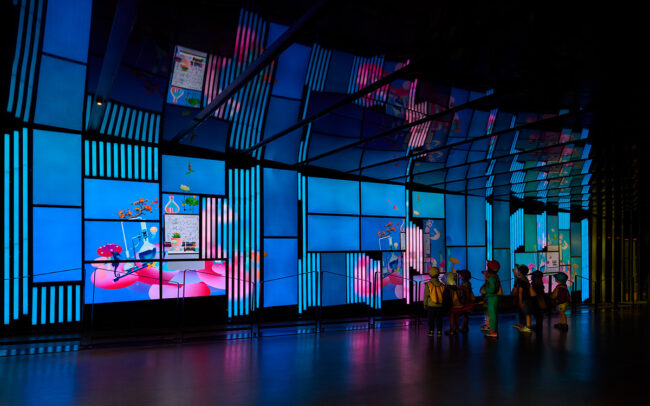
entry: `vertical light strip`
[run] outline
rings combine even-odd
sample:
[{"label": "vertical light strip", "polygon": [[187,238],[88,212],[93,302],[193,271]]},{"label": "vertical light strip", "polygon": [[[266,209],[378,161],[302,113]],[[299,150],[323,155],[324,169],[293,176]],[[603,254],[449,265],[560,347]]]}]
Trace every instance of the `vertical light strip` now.
[{"label": "vertical light strip", "polygon": [[20,196],[20,135],[18,131],[14,131],[13,148],[14,152],[13,161],[13,241],[12,239],[13,252],[13,320],[18,319],[19,315],[20,285],[20,241],[19,237],[20,223],[20,206],[19,202]]},{"label": "vertical light strip", "polygon": [[49,293],[49,323],[53,324],[54,322],[55,324],[55,308],[56,310],[55,303],[55,288],[54,286],[50,286]]},{"label": "vertical light strip", "polygon": [[34,18],[33,16],[34,12],[33,8],[34,6],[34,1],[30,1],[29,11],[28,15],[26,36],[25,45],[23,49],[23,54],[19,87],[18,96],[18,104],[17,102],[15,117],[18,118],[21,116],[22,110],[24,91],[25,80],[26,74],[26,70],[28,63],[28,53],[31,47],[33,46],[31,40],[32,30],[32,26]]},{"label": "vertical light strip", "polygon": [[159,177],[158,172],[158,147],[154,147],[153,160],[153,168],[154,166],[153,173],[153,178],[154,180],[158,180]]},{"label": "vertical light strip", "polygon": [[113,165],[112,161],[112,143],[107,141],[106,146],[106,176],[108,177],[112,177],[112,169]]},{"label": "vertical light strip", "polygon": [[156,117],[155,129],[155,133],[154,142],[157,144],[159,141],[160,120],[160,114],[157,114]]},{"label": "vertical light strip", "polygon": [[96,141],[91,141],[91,156],[90,160],[91,164],[91,172],[92,176],[97,176],[97,158],[96,160],[97,153],[96,148],[97,150]]},{"label": "vertical light strip", "polygon": [[244,314],[248,314],[250,302],[251,265],[250,232],[250,203],[251,199],[250,192],[250,180],[251,170],[244,170],[244,197],[243,201],[244,207],[244,230],[243,235],[245,243],[243,252],[245,256],[244,263],[245,268],[244,273],[244,278],[245,306],[245,310]]},{"label": "vertical light strip", "polygon": [[133,174],[132,166],[133,156],[132,149],[132,145],[128,144],[130,145],[127,145],[127,153],[125,157],[125,158],[127,165],[127,177],[132,180]]},{"label": "vertical light strip", "polygon": [[13,110],[13,106],[15,93],[15,87],[17,79],[17,75],[18,63],[19,62],[22,45],[23,28],[25,17],[25,1],[22,1],[20,8],[20,13],[18,26],[17,37],[11,76],[9,97],[7,107],[7,111],[10,112]]},{"label": "vertical light strip", "polygon": [[67,288],[67,309],[66,316],[67,314],[66,321],[71,323],[72,319],[72,285],[68,285]]},{"label": "vertical light strip", "polygon": [[139,179],[140,177],[140,148],[138,145],[134,145],[133,148],[133,158],[134,160],[133,165],[134,171],[133,178],[135,179]]},{"label": "vertical light strip", "polygon": [[121,143],[120,148],[120,177],[123,178],[126,176],[126,163],[127,159],[126,152],[125,153],[126,145]]},{"label": "vertical light strip", "polygon": [[112,157],[114,158],[112,159],[113,165],[113,176],[118,177],[119,177],[119,156],[118,147],[119,149],[118,143],[113,143],[112,147],[113,149]]},{"label": "vertical light strip", "polygon": [[76,285],[75,288],[75,321],[80,321],[81,319],[81,285]]},{"label": "vertical light strip", "polygon": [[59,284],[58,291],[58,322],[61,323],[64,321],[64,313],[63,315],[64,309],[64,286],[60,285]]},{"label": "vertical light strip", "polygon": [[32,291],[32,307],[31,320],[31,324],[34,325],[38,324],[38,288],[33,286]]},{"label": "vertical light strip", "polygon": [[37,55],[37,51],[39,47],[40,34],[42,15],[42,8],[43,2],[42,0],[38,0],[38,7],[36,20],[35,27],[34,46],[32,46],[32,52],[28,85],[27,94],[27,99],[25,109],[25,113],[23,116],[23,121],[28,121],[29,119],[31,107],[31,102],[33,90],[33,86],[35,70]]},{"label": "vertical light strip", "polygon": [[98,167],[99,176],[102,177],[104,176],[104,166],[105,168],[104,161],[104,142],[100,140],[99,145],[99,169]]},{"label": "vertical light strip", "polygon": [[261,278],[261,262],[262,258],[261,251],[261,234],[260,229],[261,217],[260,215],[261,209],[260,178],[261,168],[258,164],[256,171],[255,194],[256,207],[255,220],[256,237],[255,256],[256,278],[256,284],[258,288],[256,290],[256,307],[259,308],[260,306]]},{"label": "vertical light strip", "polygon": [[135,124],[135,130],[134,139],[139,140],[141,140],[141,124],[143,113],[143,111],[139,110],[137,116]]},{"label": "vertical light strip", "polygon": [[3,277],[4,293],[3,320],[4,324],[9,324],[9,313],[10,307],[9,303],[10,295],[10,217],[10,145],[10,134],[4,134],[4,188],[3,192],[4,208],[4,229],[3,248],[4,256]]},{"label": "vertical light strip", "polygon": [[42,288],[41,286],[41,306],[40,310],[41,318],[41,324],[46,324],[47,322],[47,287],[43,286]]},{"label": "vertical light strip", "polygon": [[140,179],[145,179],[147,175],[146,174],[147,170],[148,162],[146,159],[146,151],[145,146],[140,146]]},{"label": "vertical light strip", "polygon": [[29,261],[29,243],[30,239],[29,228],[28,191],[29,187],[28,142],[29,138],[27,129],[23,127],[22,164],[22,237],[22,283],[23,301],[22,314],[27,315],[29,311],[29,291],[28,287]]}]

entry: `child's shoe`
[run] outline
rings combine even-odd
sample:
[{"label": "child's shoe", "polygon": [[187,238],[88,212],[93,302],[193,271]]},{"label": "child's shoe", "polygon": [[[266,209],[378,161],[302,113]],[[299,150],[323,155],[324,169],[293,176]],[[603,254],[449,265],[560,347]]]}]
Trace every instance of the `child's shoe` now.
[{"label": "child's shoe", "polygon": [[485,337],[497,338],[498,336],[499,335],[495,332],[491,330],[489,330],[485,335]]},{"label": "child's shoe", "polygon": [[484,331],[489,331],[489,326],[486,324],[485,324],[481,326],[481,330]]},{"label": "child's shoe", "polygon": [[445,335],[450,336],[456,335],[456,330],[447,330],[445,333]]},{"label": "child's shoe", "polygon": [[430,330],[427,332],[427,336],[432,337],[433,337],[434,333],[432,330]]},{"label": "child's shoe", "polygon": [[513,327],[514,328],[518,330],[520,330],[525,326],[522,324],[514,324]]},{"label": "child's shoe", "polygon": [[520,328],[519,331],[523,333],[531,333],[532,331],[528,326],[524,326]]},{"label": "child's shoe", "polygon": [[437,336],[440,337],[442,336],[442,330],[438,330],[437,332]]}]

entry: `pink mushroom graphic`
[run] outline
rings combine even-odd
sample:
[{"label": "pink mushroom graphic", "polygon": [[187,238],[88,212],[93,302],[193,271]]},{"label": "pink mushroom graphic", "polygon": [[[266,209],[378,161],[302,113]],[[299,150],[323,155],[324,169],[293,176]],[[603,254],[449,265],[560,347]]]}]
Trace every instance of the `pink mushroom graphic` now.
[{"label": "pink mushroom graphic", "polygon": [[117,270],[119,263],[119,257],[122,250],[122,246],[115,244],[107,244],[102,246],[97,249],[97,254],[101,256],[101,257],[112,258],[111,264],[113,267],[116,278],[117,276]]}]

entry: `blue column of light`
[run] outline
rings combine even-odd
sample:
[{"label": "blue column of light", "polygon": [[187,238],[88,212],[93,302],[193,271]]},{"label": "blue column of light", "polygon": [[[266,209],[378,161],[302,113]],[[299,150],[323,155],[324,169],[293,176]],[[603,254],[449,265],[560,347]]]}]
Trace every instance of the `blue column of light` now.
[{"label": "blue column of light", "polygon": [[308,252],[307,257],[307,266],[306,271],[308,276],[307,278],[308,282],[307,303],[307,307],[311,307],[313,306],[312,295],[312,272],[311,274],[312,268],[312,254]]},{"label": "blue column of light", "polygon": [[23,100],[25,80],[26,74],[26,70],[28,63],[28,55],[29,51],[33,45],[31,40],[32,30],[32,26],[34,19],[34,1],[30,2],[27,23],[28,21],[26,35],[25,46],[23,50],[23,55],[19,88],[18,95],[18,104],[17,102],[15,117],[18,118],[21,116]]},{"label": "blue column of light", "polygon": [[64,311],[64,288],[61,284],[58,289],[58,322],[61,323],[64,321],[63,313]]},{"label": "blue column of light", "polygon": [[486,215],[487,237],[487,251],[486,256],[487,260],[491,260],[493,257],[493,249],[492,245],[493,241],[492,240],[493,234],[492,229],[493,225],[492,210],[492,206],[490,202],[486,202]]},{"label": "blue column of light", "polygon": [[67,307],[66,316],[67,314],[66,321],[71,323],[72,319],[72,285],[68,285],[67,288]]},{"label": "blue column of light", "polygon": [[76,285],[75,288],[75,321],[80,321],[81,319],[81,285]]},{"label": "blue column of light", "polygon": [[[258,164],[256,171],[256,191],[255,195],[256,203],[256,213],[255,217],[256,237],[256,272],[256,283],[260,284],[261,277],[260,273],[261,267],[261,261],[264,255],[260,252],[261,250],[261,240],[260,227],[261,219],[260,212],[261,208],[260,185],[260,176],[261,168]],[[260,306],[260,289],[257,290],[256,305],[258,309]]]},{"label": "blue column of light", "polygon": [[33,286],[32,291],[32,307],[31,320],[31,324],[34,325],[38,324],[38,306],[38,288]]},{"label": "blue column of light", "polygon": [[119,106],[115,105],[113,111],[109,120],[108,127],[106,133],[110,135],[115,135],[115,134],[114,130],[116,121],[120,121],[122,117],[124,108],[124,106]]},{"label": "blue column of light", "polygon": [[308,241],[307,228],[307,217],[306,213],[307,209],[307,205],[306,203],[308,196],[306,186],[306,177],[301,175],[302,181],[302,214],[303,242],[302,281],[303,279],[302,294],[304,307],[306,310],[306,292],[307,288],[306,269],[306,261]]},{"label": "blue column of light", "polygon": [[55,321],[55,288],[54,286],[50,286],[49,297],[49,323],[53,324]]},{"label": "blue column of light", "polygon": [[250,236],[250,179],[251,169],[243,171],[244,178],[243,201],[244,230],[243,235],[244,243],[244,247],[243,251],[244,255],[244,290],[245,294],[244,309],[244,314],[248,314],[249,310],[251,288],[250,284],[251,280],[251,268],[250,264],[251,260],[250,249]]},{"label": "blue column of light", "polygon": [[135,110],[128,107],[127,106],[125,112],[124,116],[124,120],[122,124],[120,133],[116,135],[118,135],[122,138],[126,138],[127,136],[127,132],[130,128],[131,116],[135,114]]},{"label": "blue column of light", "polygon": [[239,285],[239,293],[238,297],[239,309],[239,315],[243,315],[245,311],[244,307],[245,305],[244,301],[245,287],[245,265],[246,261],[245,254],[244,238],[245,228],[244,216],[246,215],[245,209],[244,190],[243,191],[245,174],[243,169],[240,168],[237,185],[238,208],[239,218],[238,224],[239,264],[239,273],[238,277]]},{"label": "blue column of light", "polygon": [[136,145],[134,146],[133,147],[133,160],[134,158],[133,169],[134,169],[133,176],[134,179],[139,179],[140,177],[140,147]]},{"label": "blue column of light", "polygon": [[142,133],[141,140],[144,141],[151,142],[152,140],[151,134],[148,127],[149,120],[150,116],[150,112],[145,112],[143,116]]},{"label": "blue column of light", "polygon": [[159,142],[159,136],[160,118],[160,114],[157,114],[156,117],[155,129],[155,133],[154,142],[157,143]]},{"label": "blue column of light", "polygon": [[28,197],[29,181],[28,148],[28,130],[24,127],[23,130],[22,161],[22,192],[23,196],[22,207],[22,248],[23,260],[22,267],[23,303],[22,314],[27,315],[29,311],[29,292],[28,285],[29,263],[29,246],[30,236],[29,232]]},{"label": "blue column of light", "polygon": [[127,163],[127,178],[132,179],[133,177],[133,172],[132,168],[133,164],[133,160],[132,145],[128,144],[130,145],[127,145],[127,153],[125,159]]},{"label": "blue column of light", "polygon": [[84,129],[87,130],[88,128],[90,113],[92,106],[92,97],[91,95],[87,95],[86,100],[86,112],[85,116]]},{"label": "blue column of light", "polygon": [[140,179],[145,179],[147,175],[147,168],[146,151],[145,146],[141,146],[140,149]]},{"label": "blue column of light", "polygon": [[582,301],[583,301],[590,297],[590,282],[587,278],[588,278],[590,274],[589,269],[589,225],[589,221],[586,217],[585,219],[581,220],[581,265],[582,263],[581,276],[583,277],[582,282]]},{"label": "blue column of light", "polygon": [[14,150],[13,165],[13,239],[12,243],[13,249],[13,287],[14,291],[13,298],[13,320],[19,319],[19,303],[21,295],[20,288],[20,237],[19,233],[20,227],[20,142],[20,133],[14,130],[13,149]]},{"label": "blue column of light", "polygon": [[47,287],[43,286],[41,289],[41,295],[40,293],[41,301],[40,313],[41,315],[41,323],[39,324],[46,324],[47,322]]},{"label": "blue column of light", "polygon": [[233,192],[233,174],[231,168],[228,171],[228,198],[227,196],[228,204],[228,212],[227,216],[228,220],[227,234],[228,264],[227,280],[228,294],[228,314],[231,318],[233,314],[232,298],[233,296],[233,267],[234,259],[232,253],[232,233],[234,217]]},{"label": "blue column of light", "polygon": [[323,305],[322,304],[322,300],[321,295],[322,288],[320,284],[322,280],[320,277],[321,269],[321,257],[320,253],[315,255],[317,255],[317,262],[316,260],[317,266],[317,271],[318,279],[317,277],[318,285],[318,290],[317,288],[318,297],[317,301],[319,306]]},{"label": "blue column of light", "polygon": [[138,111],[138,112],[135,124],[135,132],[134,137],[137,141],[138,140],[142,139],[140,130],[141,128],[141,124],[143,112],[142,111]]},{"label": "blue column of light", "polygon": [[9,97],[7,105],[7,111],[11,112],[13,106],[15,94],[15,89],[17,77],[18,62],[20,57],[21,50],[22,44],[23,28],[25,17],[25,2],[22,2],[20,8],[20,12],[16,44],[14,57],[12,67],[12,71],[11,75]]},{"label": "blue column of light", "polygon": [[120,163],[119,156],[119,147],[118,143],[113,143],[112,146],[113,149],[112,158],[113,171],[112,172],[114,177],[119,177],[119,161]]},{"label": "blue column of light", "polygon": [[155,138],[155,130],[156,116],[158,116],[154,113],[151,113],[149,123],[149,138],[150,142],[158,142]]},{"label": "blue column of light", "polygon": [[126,163],[127,159],[126,152],[126,145],[121,143],[120,148],[120,177],[123,178],[126,176]]},{"label": "blue column of light", "polygon": [[97,158],[96,160],[97,154],[97,150],[96,141],[91,141],[91,154],[90,158],[91,170],[91,175],[93,176],[97,176]]},{"label": "blue column of light", "polygon": [[112,169],[113,165],[112,154],[112,148],[113,144],[111,142],[107,142],[106,145],[106,163],[107,161],[106,168],[106,176],[108,177],[112,177]]},{"label": "blue column of light", "polygon": [[148,181],[153,179],[152,166],[152,162],[153,158],[152,149],[151,147],[147,146],[147,157],[146,161],[148,164],[146,165],[147,173],[147,177]]},{"label": "blue column of light", "polygon": [[100,133],[105,134],[108,121],[109,121],[109,117],[114,106],[111,102],[106,102],[105,105],[105,110],[100,129]]},{"label": "blue column of light", "polygon": [[4,202],[4,213],[3,213],[5,228],[4,226],[3,249],[4,256],[3,274],[4,294],[3,317],[4,324],[9,324],[9,314],[10,306],[9,302],[10,278],[10,229],[8,225],[10,224],[10,138],[10,134],[4,134],[4,188],[3,192]]},{"label": "blue column of light", "polygon": [[98,167],[99,176],[103,177],[104,175],[104,142],[100,141],[98,145],[99,153],[99,169]]}]

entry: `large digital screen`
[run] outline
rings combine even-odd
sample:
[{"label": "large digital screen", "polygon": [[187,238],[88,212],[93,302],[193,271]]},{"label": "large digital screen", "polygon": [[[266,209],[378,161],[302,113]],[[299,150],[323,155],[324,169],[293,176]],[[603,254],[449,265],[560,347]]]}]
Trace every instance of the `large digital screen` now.
[{"label": "large digital screen", "polygon": [[379,183],[361,182],[361,213],[365,215],[390,216],[405,216],[405,187],[401,185],[383,184]]},{"label": "large digital screen", "polygon": [[159,192],[157,183],[140,182],[97,179],[86,179],[84,183],[84,214],[86,219],[118,219],[126,221],[145,220],[158,220],[159,216],[158,199]]},{"label": "large digital screen", "polygon": [[359,251],[359,217],[343,216],[308,215],[308,250],[312,252],[325,251]]},{"label": "large digital screen", "polygon": [[347,301],[347,295],[346,291],[347,287],[346,270],[346,254],[342,253],[322,253],[321,258],[320,269],[322,273],[323,285],[322,302],[323,306],[344,305]]},{"label": "large digital screen", "polygon": [[127,260],[149,261],[160,259],[159,234],[159,222],[133,221],[85,221],[84,230],[85,245],[84,250],[84,260],[89,261],[97,260],[98,257],[106,257],[114,261]]},{"label": "large digital screen", "polygon": [[296,238],[266,238],[264,242],[264,307],[291,305],[297,305],[297,285],[298,281],[297,274],[298,242]]},{"label": "large digital screen", "polygon": [[77,134],[72,134],[34,129],[33,132],[34,136],[33,151],[33,203],[38,204],[61,205],[72,205],[77,206],[81,204],[81,136]]},{"label": "large digital screen", "polygon": [[82,234],[81,225],[81,209],[69,208],[33,207],[33,279],[35,283],[47,282],[80,281],[82,276],[81,261]]},{"label": "large digital screen", "polygon": [[446,233],[447,245],[456,245],[461,246],[466,244],[466,229],[465,206],[465,196],[459,195],[446,195]]},{"label": "large digital screen", "polygon": [[225,164],[223,161],[167,155],[163,155],[162,160],[162,188],[164,192],[175,193],[221,195],[225,195]]},{"label": "large digital screen", "polygon": [[394,251],[392,252],[382,252],[382,300],[387,300],[404,299],[404,271],[403,252]]},{"label": "large digital screen", "polygon": [[402,235],[405,231],[404,218],[374,217],[361,217],[361,251],[391,251],[403,249],[401,242]]},{"label": "large digital screen", "polygon": [[444,220],[425,220],[423,226],[424,226],[423,233],[424,243],[425,271],[434,266],[444,270],[446,266],[445,261],[445,224]]},{"label": "large digital screen", "polygon": [[308,205],[308,212],[313,213],[352,214],[359,214],[359,182],[343,180],[310,177],[308,180],[308,197],[307,201]]},{"label": "large digital screen", "polygon": [[263,172],[264,180],[264,236],[297,236],[297,173],[293,171],[269,168],[265,168]]},{"label": "large digital screen", "polygon": [[444,218],[444,194],[437,193],[419,192],[414,191],[412,194],[413,216],[416,217],[420,217],[438,219]]}]

